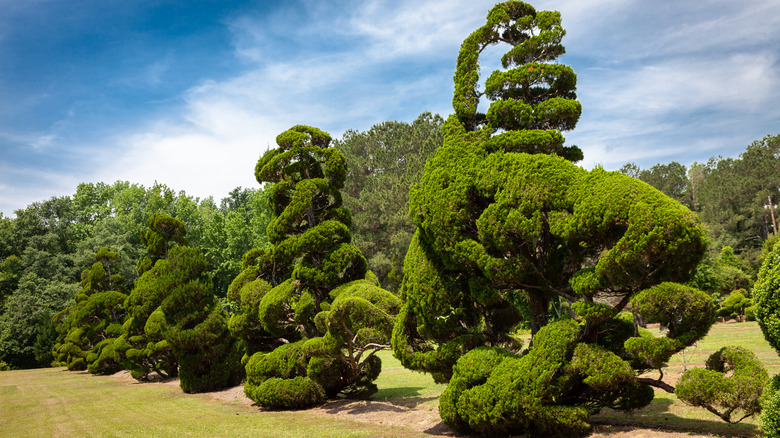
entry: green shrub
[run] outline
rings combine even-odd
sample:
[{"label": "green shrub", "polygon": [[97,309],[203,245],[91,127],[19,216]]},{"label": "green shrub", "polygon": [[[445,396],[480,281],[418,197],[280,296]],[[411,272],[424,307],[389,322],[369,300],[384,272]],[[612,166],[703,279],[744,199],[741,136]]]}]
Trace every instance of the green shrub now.
[{"label": "green shrub", "polygon": [[666,282],[642,291],[631,299],[631,308],[648,322],[659,322],[667,328],[667,336],[662,338],[646,337],[629,338],[625,343],[625,350],[633,356],[636,368],[661,369],[672,355],[691,345],[706,335],[715,320],[715,305],[711,297],[700,290],[676,283]]},{"label": "green shrub", "polygon": [[[721,303],[721,307],[717,312],[717,316],[729,319],[733,319],[740,315],[746,315],[747,308],[753,307],[753,300],[745,296],[745,289],[739,289],[731,292],[729,296]],[[755,315],[753,315],[753,319],[755,319]]]},{"label": "green shrub", "polygon": [[186,393],[196,393],[216,390],[240,383],[244,376],[244,368],[241,363],[243,352],[243,345],[229,335],[226,313],[217,302],[211,281],[205,276],[206,262],[204,257],[197,249],[181,246],[177,246],[168,251],[168,264],[157,263],[151,271],[170,289],[160,305],[160,310],[164,315],[164,324],[161,324],[164,336],[170,345],[179,365],[180,386]]},{"label": "green shrub", "polygon": [[780,353],[780,245],[775,245],[771,252],[766,256],[760,269],[758,275],[755,285],[752,291],[755,307],[754,315],[766,339],[773,348]]},{"label": "green shrub", "polygon": [[298,376],[291,379],[272,378],[265,381],[257,387],[252,389],[247,395],[263,407],[276,410],[287,409],[306,409],[324,403],[326,399],[325,393],[321,386],[307,377]]},{"label": "green shrub", "polygon": [[780,438],[780,373],[771,378],[767,383],[764,389],[761,403],[762,411],[760,419],[760,424],[761,430],[766,438]]},{"label": "green shrub", "polygon": [[[706,362],[706,369],[696,368],[689,370],[683,374],[676,388],[675,393],[680,399],[694,406],[713,407],[719,407],[724,409],[721,418],[728,422],[736,422],[761,411],[760,401],[768,375],[766,370],[760,360],[750,351],[740,347],[724,347],[711,355]],[[742,416],[735,420],[730,417],[737,414]]]},{"label": "green shrub", "polygon": [[554,322],[542,328],[534,338],[535,346],[526,356],[518,357],[496,348],[490,349],[480,348],[470,351],[456,362],[450,384],[440,398],[440,414],[444,423],[459,431],[480,433],[492,436],[498,435],[527,433],[533,436],[584,436],[589,432],[588,411],[582,407],[567,406],[556,402],[557,397],[572,383],[573,376],[579,372],[566,366],[568,358],[574,353],[579,327],[575,321],[569,319]]}]

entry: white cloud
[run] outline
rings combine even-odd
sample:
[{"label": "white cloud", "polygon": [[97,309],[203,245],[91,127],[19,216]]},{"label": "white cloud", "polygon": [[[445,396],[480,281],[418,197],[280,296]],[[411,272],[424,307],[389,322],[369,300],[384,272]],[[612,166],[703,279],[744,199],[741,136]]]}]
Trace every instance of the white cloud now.
[{"label": "white cloud", "polygon": [[[467,35],[483,24],[495,0],[441,2],[432,0],[325,2],[311,0],[298,9],[285,3],[270,16],[265,12],[236,17],[225,24],[233,35],[235,71],[231,78],[201,81],[181,96],[167,96],[169,102],[181,98],[182,106],[150,123],[119,133],[80,153],[99,154],[74,176],[60,175],[45,180],[72,191],[84,179],[110,182],[120,179],[151,185],[155,180],[193,195],[223,197],[235,186],[256,186],[252,170],[260,153],[275,145],[276,135],[298,123],[316,126],[338,137],[346,129],[367,130],[372,124],[391,119],[411,120],[425,110],[447,115],[451,110],[452,76],[459,46]],[[633,0],[542,0],[531,3],[539,10],[560,10],[568,34],[564,42],[570,52],[562,62],[571,64],[579,76],[579,95],[584,112],[578,128],[565,137],[585,150],[585,167],[600,163],[613,169],[628,161],[665,161],[696,153],[700,162],[717,153],[741,152],[750,141],[767,133],[755,131],[780,118],[780,111],[774,103],[780,98],[777,45],[780,16],[776,2],[730,3],[714,0],[694,4],[665,1],[650,3]],[[483,77],[487,76],[507,47],[499,47],[483,52]],[[56,132],[44,132],[25,137],[43,148],[57,147]],[[166,58],[148,66],[143,80],[152,85],[166,70]]]},{"label": "white cloud", "polygon": [[[408,121],[431,107],[409,108],[407,104],[431,93],[444,94],[442,109],[448,110],[452,71],[403,72],[403,58],[431,51],[442,44],[458,47],[465,31],[454,27],[466,27],[466,19],[455,20],[452,8],[443,8],[437,1],[419,5],[395,5],[390,9],[384,5],[370,4],[357,10],[350,18],[352,38],[370,42],[362,45],[362,51],[346,50],[299,58],[291,54],[272,59],[262,25],[248,17],[240,17],[229,26],[235,33],[236,55],[255,63],[251,68],[229,80],[204,82],[186,92],[183,113],[122,136],[122,156],[106,158],[107,165],[94,179],[109,181],[125,179],[149,185],[155,180],[199,197],[212,195],[219,198],[238,185],[254,186],[253,168],[258,158],[268,147],[275,147],[275,136],[296,124],[309,124],[331,132],[336,138],[346,129],[368,129],[371,124],[387,120],[400,111],[409,110]],[[399,78],[380,77],[387,65],[399,71]],[[323,17],[323,23],[314,23],[313,28],[331,23]],[[427,18],[414,20],[418,12]],[[378,27],[367,23],[384,23]],[[455,51],[446,57],[454,58]]]}]

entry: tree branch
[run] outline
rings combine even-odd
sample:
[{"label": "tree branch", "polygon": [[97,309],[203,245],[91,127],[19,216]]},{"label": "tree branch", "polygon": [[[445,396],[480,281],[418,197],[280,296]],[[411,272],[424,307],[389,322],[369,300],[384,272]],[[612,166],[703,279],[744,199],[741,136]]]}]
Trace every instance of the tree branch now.
[{"label": "tree branch", "polygon": [[649,378],[637,378],[637,382],[661,389],[669,393],[674,393],[675,387],[672,386],[663,381]]}]

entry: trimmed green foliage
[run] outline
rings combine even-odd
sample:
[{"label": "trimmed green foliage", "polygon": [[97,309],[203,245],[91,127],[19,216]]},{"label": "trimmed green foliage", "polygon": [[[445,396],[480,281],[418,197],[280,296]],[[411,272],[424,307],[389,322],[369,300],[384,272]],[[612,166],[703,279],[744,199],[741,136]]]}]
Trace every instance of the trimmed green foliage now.
[{"label": "trimmed green foliage", "polygon": [[148,256],[139,261],[137,269],[140,274],[153,267],[157,260],[167,258],[169,249],[176,245],[186,245],[186,230],[182,221],[161,213],[157,213],[150,217],[147,223],[147,228],[141,235],[142,240],[147,249]]},{"label": "trimmed green foliage", "polygon": [[[776,351],[780,352],[780,245],[775,245],[766,257],[759,271],[757,280],[752,291],[755,306],[752,310],[765,338]],[[764,391],[762,404],[763,410],[761,421],[761,429],[767,437],[780,437],[780,390],[780,376],[776,375],[768,383]]]},{"label": "trimmed green foliage", "polygon": [[768,438],[780,438],[780,375],[775,375],[766,384],[762,395],[760,425],[764,436]]},{"label": "trimmed green foliage", "polygon": [[[706,363],[706,369],[694,368],[684,373],[674,392],[680,399],[694,406],[701,406],[706,408],[728,422],[736,422],[761,411],[760,400],[768,374],[764,366],[752,352],[740,347],[725,347],[710,356]],[[734,421],[730,418],[737,413],[742,416]],[[714,407],[723,408],[723,413],[716,411]]]},{"label": "trimmed green foliage", "polygon": [[752,292],[754,298],[755,308],[755,317],[758,322],[765,337],[770,344],[776,351],[780,352],[780,245],[775,245],[771,252],[767,255],[760,269],[757,280]]},{"label": "trimmed green foliage", "polygon": [[445,423],[461,431],[474,432],[490,435],[528,433],[534,436],[583,436],[589,432],[586,408],[568,406],[557,401],[561,391],[572,384],[572,374],[565,372],[567,359],[573,354],[579,330],[578,326],[572,319],[549,324],[541,329],[535,338],[535,346],[528,354],[519,358],[500,351],[478,349],[468,353],[455,365],[452,382],[440,399],[440,412]]},{"label": "trimmed green foliage", "polygon": [[[736,319],[738,316],[743,315],[748,316],[748,313],[751,313],[754,319],[755,315],[754,314],[755,309],[753,306],[753,300],[745,296],[745,289],[739,289],[731,292],[727,298],[721,303],[721,307],[717,312],[717,316],[726,318],[727,319]],[[749,308],[753,308],[751,312],[748,311]]]},{"label": "trimmed green foliage", "polygon": [[124,304],[127,296],[124,292],[124,280],[121,275],[111,272],[121,258],[119,254],[103,246],[95,255],[96,261],[91,268],[82,272],[81,289],[76,298],[76,304],[54,316],[54,320],[58,322],[57,329],[60,337],[54,347],[54,363],[66,365],[69,370],[82,370],[87,369],[94,374],[109,374],[122,369],[120,361],[113,353],[113,340],[121,334],[121,324],[125,316]]},{"label": "trimmed green foliage", "polygon": [[[633,293],[663,281],[687,279],[704,251],[704,233],[694,213],[638,180],[598,169],[590,173],[555,155],[545,155],[550,149],[519,148],[515,141],[504,142],[510,132],[510,126],[495,136],[498,128],[480,124],[473,100],[480,96],[475,90],[479,48],[502,40],[518,44],[504,59],[506,67],[518,60],[528,63],[514,69],[523,77],[549,71],[535,59],[553,59],[562,49],[557,38],[562,35],[557,13],[538,13],[520,1],[499,4],[488,16],[488,24],[466,40],[459,56],[454,104],[457,115],[444,123],[445,142],[427,166],[420,184],[412,187],[409,212],[418,229],[405,259],[405,279],[399,291],[406,304],[396,326],[393,345],[396,356],[409,368],[430,372],[441,381],[446,381],[457,358],[477,345],[513,345],[508,335],[522,318],[511,297],[519,291],[529,302],[532,333],[547,323],[548,305],[557,296],[571,302],[617,296],[614,314],[622,308]],[[493,93],[497,97],[524,101],[529,105],[539,105],[548,97],[573,98],[573,83],[557,81],[536,81],[531,88],[501,76],[504,91]],[[586,341],[597,342],[599,326],[607,320],[592,320],[585,331]],[[539,40],[527,33],[537,20],[543,20],[537,36],[553,30],[556,36]],[[561,134],[552,128],[571,129],[568,123],[549,124],[553,138]],[[556,147],[552,149],[570,159],[575,157]]]},{"label": "trimmed green foliage", "polygon": [[168,294],[159,306],[167,322],[163,328],[163,333],[178,361],[180,385],[185,392],[192,393],[211,391],[238,384],[244,378],[244,371],[240,361],[242,352],[239,343],[230,336],[227,325],[227,316],[217,302],[212,290],[212,283],[205,275],[206,261],[200,252],[194,248],[178,246],[171,249],[168,254],[168,259],[158,261],[152,271],[159,281],[168,287]]},{"label": "trimmed green foliage", "polygon": [[178,370],[178,363],[163,332],[166,325],[165,316],[160,309],[160,305],[177,285],[178,278],[174,275],[160,275],[171,270],[170,264],[165,258],[174,244],[186,244],[186,230],[182,222],[163,214],[157,214],[148,219],[148,228],[142,236],[146,244],[149,256],[139,262],[138,271],[142,274],[136,282],[134,288],[125,301],[128,316],[123,325],[122,335],[116,340],[114,348],[121,358],[125,369],[130,370],[133,377],[140,380],[145,379],[153,372],[164,378],[177,376]]},{"label": "trimmed green foliage", "polygon": [[272,378],[265,381],[250,394],[246,394],[263,407],[274,409],[303,409],[315,406],[321,404],[326,401],[325,394],[321,386],[307,377],[298,376],[290,379],[286,379]]},{"label": "trimmed green foliage", "polygon": [[279,148],[268,151],[258,162],[255,173],[258,181],[275,183],[269,195],[269,204],[276,215],[267,228],[268,237],[273,246],[265,250],[255,249],[246,253],[243,260],[244,269],[229,287],[228,298],[240,302],[241,312],[232,316],[229,326],[232,333],[242,338],[246,346],[246,394],[260,405],[275,409],[308,408],[340,393],[352,397],[365,397],[377,391],[374,381],[381,370],[381,361],[374,355],[377,350],[386,349],[400,302],[396,296],[378,287],[375,275],[366,272],[366,260],[358,249],[350,243],[350,213],[342,205],[340,192],[346,175],[346,164],[341,151],[330,147],[331,136],[315,128],[298,125],[276,137]]},{"label": "trimmed green foliage", "polygon": [[[489,11],[487,24],[470,35],[461,46],[455,78],[454,114],[444,123],[445,142],[426,166],[423,178],[410,192],[410,216],[418,228],[406,256],[400,293],[404,303],[396,320],[392,341],[395,356],[408,368],[431,373],[437,382],[451,382],[439,403],[443,421],[459,430],[486,434],[581,435],[589,431],[588,416],[605,407],[628,411],[646,406],[653,398],[652,386],[673,392],[671,385],[638,375],[649,368],[662,368],[671,355],[704,336],[714,321],[714,303],[704,292],[671,283],[688,281],[706,250],[705,232],[694,212],[641,181],[599,168],[589,172],[572,164],[583,156],[577,147],[565,147],[561,132],[574,127],[581,111],[575,95],[576,77],[569,67],[551,63],[563,52],[559,13],[537,11],[523,2],[507,1]],[[484,96],[492,101],[486,114],[478,114],[479,55],[486,46],[502,41],[513,46],[502,59],[504,70],[494,72],[484,85]],[[668,325],[668,337],[656,339],[634,326],[633,316],[620,313],[630,305],[633,312]],[[531,345],[521,358],[519,346],[510,335],[526,315],[533,336]],[[574,318],[548,323],[550,304],[564,301]],[[528,303],[522,313],[517,303]]]},{"label": "trimmed green foliage", "polygon": [[639,367],[658,369],[662,368],[672,355],[691,345],[706,335],[715,320],[715,304],[710,296],[699,290],[675,283],[666,282],[640,292],[631,301],[632,309],[648,322],[657,322],[663,324],[668,330],[666,338],[639,337],[627,340],[625,344],[626,351],[633,355]]}]

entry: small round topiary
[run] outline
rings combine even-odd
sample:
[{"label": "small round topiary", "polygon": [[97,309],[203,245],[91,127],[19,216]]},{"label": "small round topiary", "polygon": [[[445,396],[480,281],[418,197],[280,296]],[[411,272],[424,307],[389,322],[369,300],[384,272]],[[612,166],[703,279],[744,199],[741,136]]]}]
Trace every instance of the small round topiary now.
[{"label": "small round topiary", "polygon": [[[745,418],[761,411],[760,400],[768,374],[760,360],[749,350],[739,347],[724,347],[709,357],[706,363],[706,369],[696,368],[684,373],[675,390],[675,395],[685,402],[694,406],[724,408],[722,413],[713,412],[720,416],[724,421],[731,423],[738,422]],[[742,417],[735,420],[730,417],[738,412]]]},{"label": "small round topiary", "polygon": [[278,410],[305,409],[324,403],[327,399],[324,391],[322,387],[308,377],[299,376],[291,379],[272,378],[265,381],[259,386],[253,389],[252,394],[247,394],[262,406],[269,409]]}]

